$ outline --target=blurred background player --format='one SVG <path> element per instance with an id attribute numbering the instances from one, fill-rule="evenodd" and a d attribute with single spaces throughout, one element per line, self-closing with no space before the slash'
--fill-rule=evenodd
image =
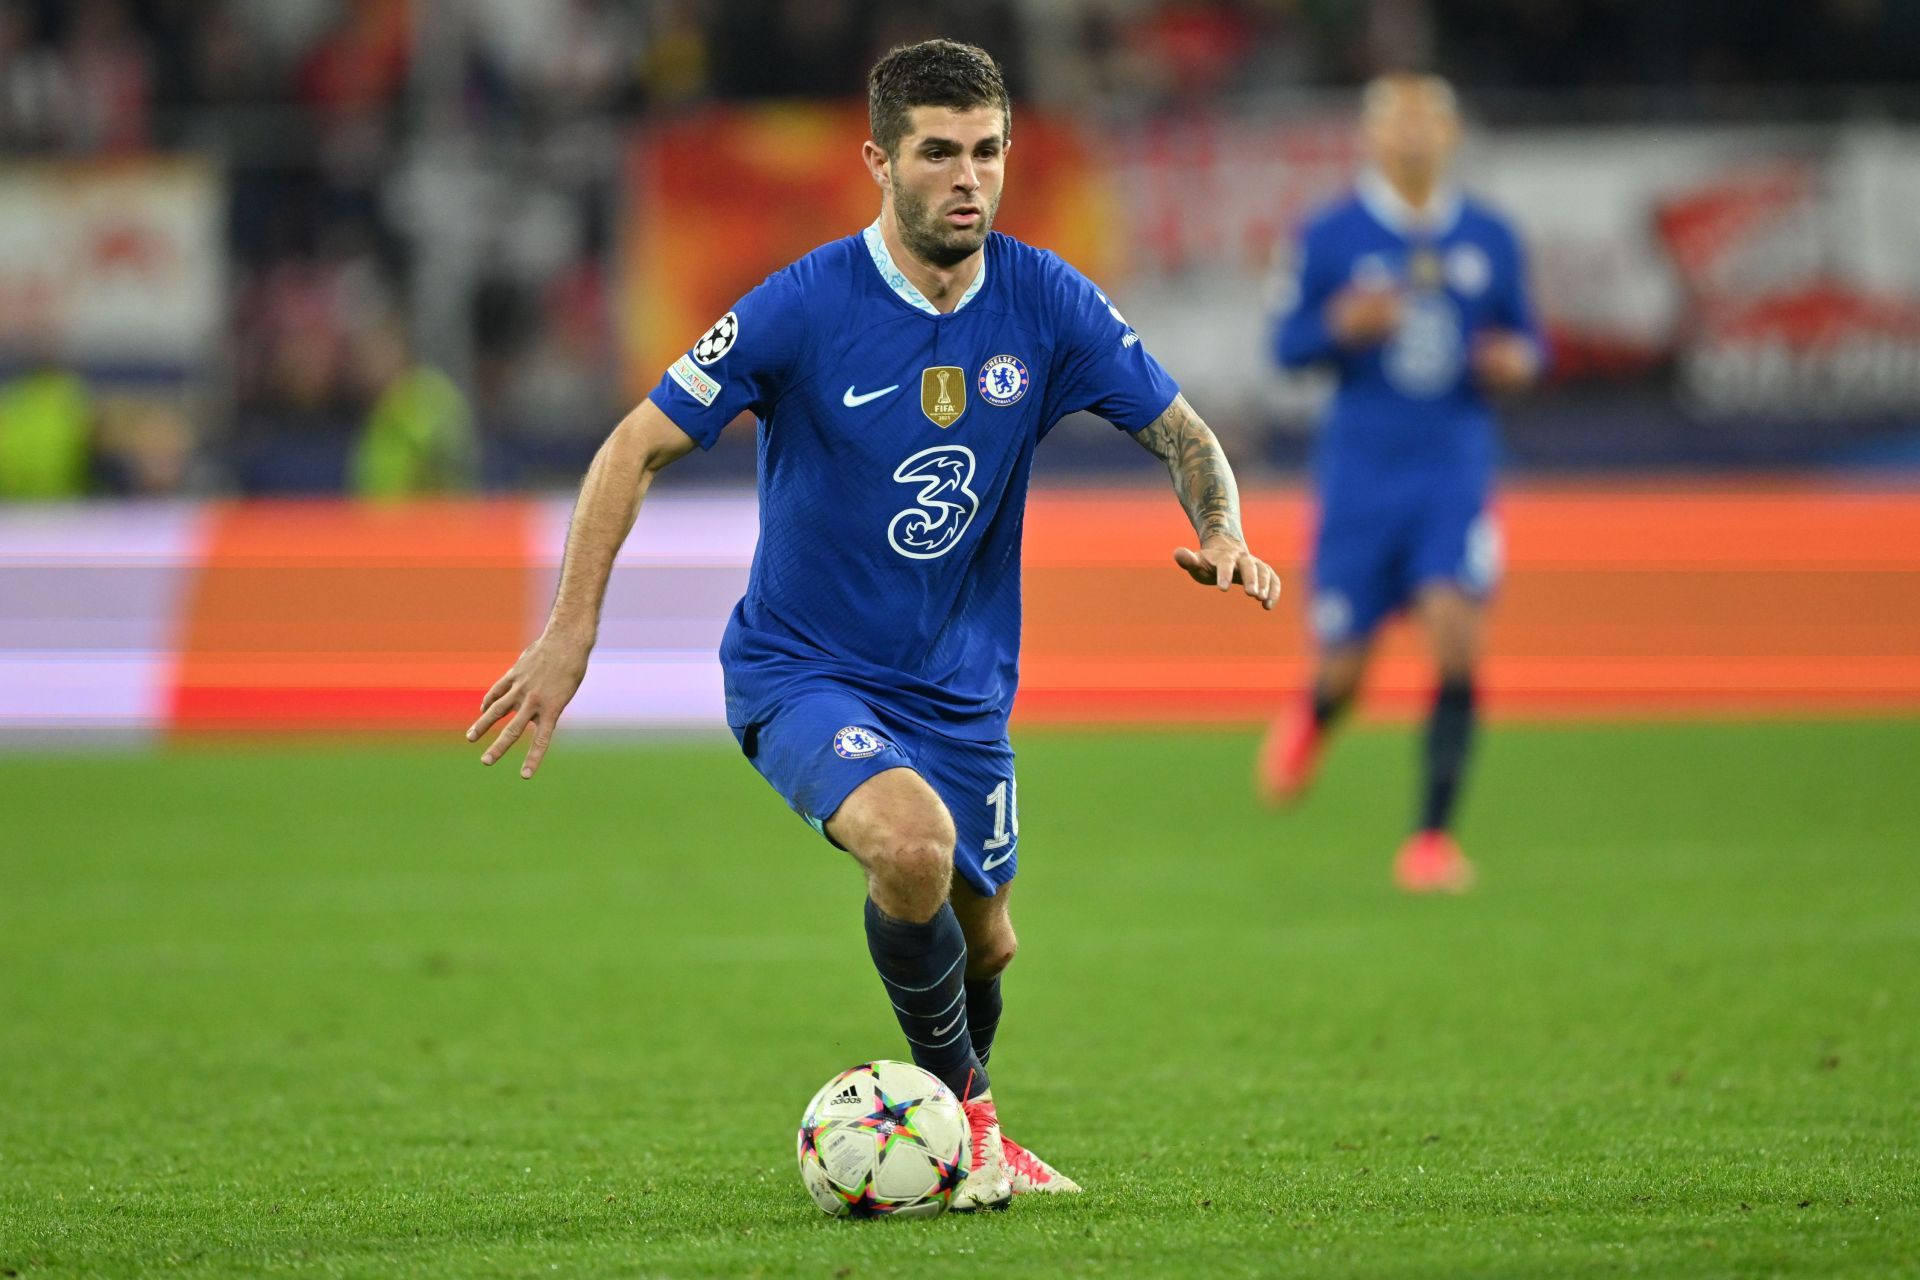
<path id="1" fill-rule="evenodd" d="M 0 501 L 74 499 L 88 492 L 92 473 L 96 411 L 85 382 L 60 359 L 54 336 L 44 331 L 35 334 L 31 355 L 18 374 L 0 380 Z"/>
<path id="2" fill-rule="evenodd" d="M 459 387 L 444 372 L 417 358 L 406 327 L 394 320 L 375 328 L 362 349 L 366 385 L 374 402 L 353 449 L 349 471 L 350 489 L 360 497 L 388 500 L 465 491 L 475 488 L 478 448 L 471 411 Z"/>
<path id="3" fill-rule="evenodd" d="M 1271 803 L 1291 802 L 1309 785 L 1331 729 L 1359 691 L 1380 624 L 1403 609 L 1416 613 L 1429 640 L 1439 679 L 1424 737 L 1424 775 L 1415 828 L 1394 863 L 1397 884 L 1412 892 L 1465 890 L 1473 870 L 1449 832 L 1475 729 L 1475 681 L 1484 610 L 1500 568 L 1500 534 L 1489 502 L 1497 444 L 1489 397 L 1526 389 L 1542 372 L 1544 347 L 1527 298 L 1523 252 L 1510 224 L 1451 185 L 1448 172 L 1461 135 L 1454 90 L 1438 76 L 1390 75 L 1372 81 L 1363 92 L 1363 132 L 1369 164 L 1351 195 L 1309 220 L 1301 236 L 1297 274 L 1275 329 L 1275 354 L 1284 367 L 1331 366 L 1338 386 L 1322 422 L 1315 476 L 1320 509 L 1313 559 L 1311 621 L 1317 652 L 1310 688 L 1270 726 L 1257 761 L 1257 786 Z"/>

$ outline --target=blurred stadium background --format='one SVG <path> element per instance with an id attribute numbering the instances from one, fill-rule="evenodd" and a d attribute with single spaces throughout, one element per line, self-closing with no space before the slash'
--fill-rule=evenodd
<path id="1" fill-rule="evenodd" d="M 1920 1273 L 1914 776 L 1920 763 L 1920 6 L 1898 0 L 63 0 L 59 0 L 0 0 L 0 1068 L 0 1275 L 866 1274 L 1863 1275 Z M 1159 467 L 1102 423 L 1066 423 L 1044 446 L 1027 524 L 1020 962 L 994 1067 L 1018 1129 L 1094 1194 L 909 1233 L 841 1231 L 808 1208 L 790 1170 L 793 1116 L 819 1079 L 900 1043 L 853 931 L 851 888 L 723 734 L 715 645 L 755 544 L 750 423 L 658 485 L 615 574 L 595 663 L 536 785 L 481 771 L 458 731 L 546 614 L 573 487 L 601 437 L 670 360 L 769 269 L 872 218 L 859 87 L 875 53 L 930 33 L 976 40 L 1005 62 L 1017 104 L 1003 228 L 1059 250 L 1101 282 L 1223 437 L 1242 479 L 1252 541 L 1289 579 L 1279 612 L 1214 606 L 1167 562 L 1187 530 Z M 1311 805 L 1277 820 L 1244 789 L 1257 724 L 1301 681 L 1312 383 L 1281 380 L 1266 357 L 1266 298 L 1295 220 L 1353 173 L 1355 87 L 1403 66 L 1451 75 L 1471 116 L 1463 175 L 1521 224 L 1558 359 L 1549 386 L 1506 410 L 1508 568 L 1483 683 L 1492 716 L 1461 830 L 1484 884 L 1462 901 L 1400 900 L 1387 885 L 1413 765 L 1404 728 L 1362 726 L 1339 745 Z M 1431 677 L 1409 636 L 1393 636 L 1370 691 L 1376 719 L 1418 712 Z"/>
<path id="2" fill-rule="evenodd" d="M 1488 677 L 1493 707 L 1521 713 L 1920 708 L 1920 38 L 1920 9 L 1872 0 L 1673 4 L 1627 0 L 1035 0 L 895 6 L 843 0 L 6 0 L 0 7 L 0 549 L 0 724 L 113 735 L 360 724 L 444 728 L 542 618 L 570 490 L 602 435 L 679 350 L 767 270 L 870 219 L 873 196 L 855 160 L 863 70 L 877 50 L 936 31 L 979 41 L 1004 61 L 1015 91 L 1017 144 L 1002 227 L 1060 251 L 1104 283 L 1223 436 L 1250 492 L 1258 545 L 1297 571 L 1308 519 L 1298 489 L 1320 386 L 1279 376 L 1266 356 L 1265 301 L 1295 221 L 1354 172 L 1353 86 L 1386 67 L 1436 67 L 1459 82 L 1474 125 L 1464 175 L 1523 226 L 1557 356 L 1551 385 L 1507 413 L 1512 571 Z M 1039 456 L 1025 719 L 1247 721 L 1299 676 L 1301 577 L 1281 623 L 1188 618 L 1160 561 L 1182 528 L 1153 468 L 1101 427 L 1058 432 Z M 680 468 L 642 519 L 575 722 L 717 724 L 713 645 L 752 546 L 751 429 L 737 424 L 713 455 Z M 1240 688 L 1188 687 L 1182 653 L 1224 645 Z M 1407 701 L 1425 678 L 1400 650 L 1378 680 L 1378 706 Z"/>

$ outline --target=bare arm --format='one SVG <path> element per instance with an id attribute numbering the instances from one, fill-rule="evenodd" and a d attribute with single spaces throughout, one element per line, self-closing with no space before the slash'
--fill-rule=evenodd
<path id="1" fill-rule="evenodd" d="M 649 400 L 643 400 L 610 434 L 591 463 L 575 505 L 565 545 L 559 585 L 546 630 L 576 638 L 590 648 L 596 637 L 600 611 L 614 561 L 632 527 L 655 474 L 693 449 L 695 442 Z"/>
<path id="2" fill-rule="evenodd" d="M 1163 414 L 1134 438 L 1167 465 L 1176 493 L 1201 540 L 1219 534 L 1242 540 L 1237 487 L 1229 464 L 1215 437 L 1181 394 Z"/>
<path id="3" fill-rule="evenodd" d="M 641 403 L 614 429 L 595 456 L 580 490 L 567 537 L 556 598 L 543 633 L 486 693 L 479 719 L 467 730 L 467 740 L 474 741 L 501 719 L 511 717 L 495 742 L 483 753 L 482 764 L 492 765 L 533 724 L 536 730 L 520 776 L 531 779 L 545 753 L 560 715 L 584 678 L 614 560 L 630 531 L 655 474 L 694 448 L 695 442 L 648 400 Z"/>
<path id="4" fill-rule="evenodd" d="M 1176 563 L 1199 582 L 1214 584 L 1226 591 L 1236 580 L 1268 609 L 1275 607 L 1280 591 L 1279 575 L 1247 549 L 1242 531 L 1238 491 L 1232 470 L 1215 436 L 1183 397 L 1179 395 L 1159 418 L 1135 435 L 1135 440 L 1166 463 L 1175 491 L 1202 544 L 1198 552 L 1182 547 L 1175 552 Z"/>

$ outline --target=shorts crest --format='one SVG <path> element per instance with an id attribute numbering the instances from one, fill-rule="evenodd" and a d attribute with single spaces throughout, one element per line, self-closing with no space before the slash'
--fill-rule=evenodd
<path id="1" fill-rule="evenodd" d="M 851 760 L 865 759 L 892 745 L 874 729 L 858 726 L 842 727 L 835 735 L 833 741 L 834 751 L 843 758 Z"/>

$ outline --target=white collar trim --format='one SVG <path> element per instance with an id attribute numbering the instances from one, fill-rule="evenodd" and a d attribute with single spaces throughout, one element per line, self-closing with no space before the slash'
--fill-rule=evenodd
<path id="1" fill-rule="evenodd" d="M 1451 232 L 1459 220 L 1462 204 L 1460 190 L 1450 185 L 1437 186 L 1425 208 L 1417 208 L 1408 202 L 1377 169 L 1368 169 L 1361 174 L 1357 182 L 1357 192 L 1362 203 L 1371 215 L 1385 227 L 1404 236 L 1415 234 L 1443 236 Z"/>
<path id="2" fill-rule="evenodd" d="M 876 220 L 861 233 L 874 265 L 883 279 L 900 298 L 918 310 L 936 316 L 943 314 L 897 266 L 884 239 L 880 221 Z M 987 257 L 983 251 L 980 267 L 974 278 L 954 308 L 954 313 L 964 308 L 981 290 L 987 277 Z"/>

